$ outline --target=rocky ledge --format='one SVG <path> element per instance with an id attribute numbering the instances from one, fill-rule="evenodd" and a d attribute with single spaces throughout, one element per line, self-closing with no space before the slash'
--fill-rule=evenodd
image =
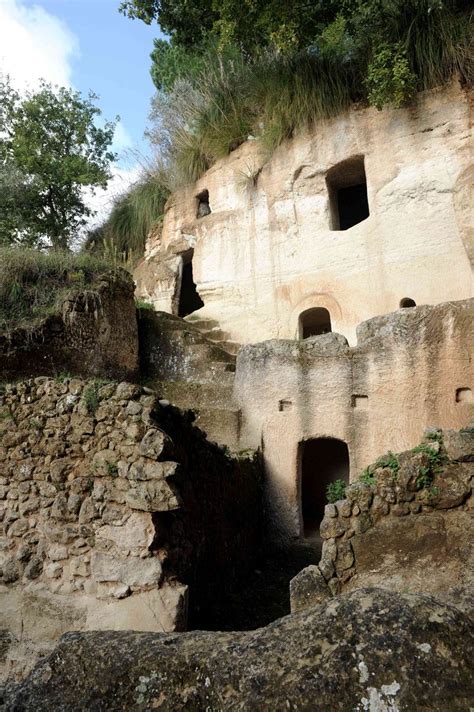
<path id="1" fill-rule="evenodd" d="M 40 662 L 23 684 L 6 691 L 6 709 L 12 711 L 141 710 L 253 710 L 369 711 L 373 712 L 437 710 L 466 711 L 474 702 L 474 639 L 472 621 L 461 611 L 427 596 L 390 593 L 379 589 L 360 589 L 303 612 L 283 618 L 265 628 L 246 633 L 203 633 L 159 634 L 128 632 L 67 633 L 49 657 Z"/>

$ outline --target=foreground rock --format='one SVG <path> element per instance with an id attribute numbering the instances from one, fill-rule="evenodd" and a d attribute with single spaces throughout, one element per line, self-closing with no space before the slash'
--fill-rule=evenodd
<path id="1" fill-rule="evenodd" d="M 65 635 L 52 655 L 41 662 L 23 684 L 6 692 L 6 709 L 12 712 L 23 710 L 109 710 L 272 710 L 345 711 L 352 710 L 389 711 L 466 710 L 474 704 L 474 637 L 472 621 L 457 609 L 421 595 L 399 595 L 376 589 L 361 589 L 299 614 L 286 617 L 265 628 L 247 633 L 187 633 L 166 635 L 130 632 L 72 633 Z"/>

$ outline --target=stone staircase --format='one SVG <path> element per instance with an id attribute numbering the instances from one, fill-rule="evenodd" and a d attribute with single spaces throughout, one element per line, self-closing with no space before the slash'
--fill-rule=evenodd
<path id="1" fill-rule="evenodd" d="M 191 410 L 196 414 L 196 425 L 207 433 L 208 439 L 235 451 L 239 449 L 240 421 L 241 413 L 233 402 L 233 385 L 235 370 L 234 344 L 223 338 L 224 333 L 215 327 L 216 322 L 202 319 L 183 319 L 166 313 L 139 310 L 139 322 L 141 372 L 145 375 L 147 384 L 155 390 L 161 398 L 182 409 Z"/>
<path id="2" fill-rule="evenodd" d="M 228 353 L 235 356 L 240 348 L 240 343 L 230 340 L 230 334 L 221 329 L 219 323 L 215 320 L 198 316 L 194 314 L 185 317 L 185 321 L 198 329 L 208 341 L 215 344 Z"/>

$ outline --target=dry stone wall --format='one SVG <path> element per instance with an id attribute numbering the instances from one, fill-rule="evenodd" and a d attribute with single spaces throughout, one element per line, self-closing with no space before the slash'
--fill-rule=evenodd
<path id="1" fill-rule="evenodd" d="M 216 580 L 216 561 L 221 566 L 219 575 L 231 580 L 241 566 L 251 565 L 252 553 L 259 547 L 260 513 L 258 469 L 251 460 L 232 460 L 192 425 L 191 415 L 184 416 L 176 409 L 158 403 L 153 392 L 133 384 L 39 377 L 7 386 L 0 398 L 0 489 L 2 529 L 0 558 L 2 623 L 13 643 L 7 669 L 24 669 L 26 655 L 33 659 L 66 631 L 95 629 L 180 630 L 187 626 L 187 583 L 191 588 L 191 608 L 210 597 L 206 587 Z"/>
<path id="2" fill-rule="evenodd" d="M 0 382 L 27 377 L 68 373 L 123 379 L 134 379 L 138 370 L 138 337 L 133 278 L 123 270 L 115 270 L 101 276 L 99 281 L 93 289 L 71 292 L 58 307 L 57 312 L 45 318 L 36 325 L 17 329 L 10 333 L 0 332 Z"/>
<path id="3" fill-rule="evenodd" d="M 346 488 L 345 499 L 327 505 L 320 529 L 323 545 L 319 570 L 306 571 L 292 585 L 294 596 L 293 609 L 299 609 L 302 595 L 309 601 L 330 595 L 319 579 L 326 581 L 332 594 L 365 586 L 379 586 L 392 590 L 429 593 L 452 602 L 474 589 L 474 564 L 472 546 L 474 504 L 472 494 L 474 471 L 474 430 L 468 429 L 463 431 L 431 431 L 420 446 L 411 451 L 382 458 L 365 472 L 365 481 L 354 482 Z"/>

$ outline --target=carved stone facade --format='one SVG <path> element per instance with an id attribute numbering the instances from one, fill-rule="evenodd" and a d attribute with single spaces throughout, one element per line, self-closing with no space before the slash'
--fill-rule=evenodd
<path id="1" fill-rule="evenodd" d="M 203 319 L 215 319 L 232 340 L 246 345 L 271 338 L 297 339 L 303 331 L 302 315 L 315 308 L 328 310 L 330 329 L 345 336 L 352 345 L 356 343 L 356 326 L 363 321 L 398 309 L 403 304 L 429 305 L 471 297 L 474 250 L 471 203 L 470 94 L 453 85 L 421 94 L 410 108 L 379 111 L 372 108 L 353 109 L 319 123 L 311 132 L 299 134 L 282 145 L 266 163 L 257 141 L 248 141 L 212 167 L 196 184 L 176 191 L 168 202 L 163 224 L 149 236 L 145 258 L 135 273 L 139 294 L 153 303 L 158 310 L 179 314 L 181 293 L 187 288 L 185 278 L 191 260 L 193 278 L 204 305 L 196 314 Z M 204 215 L 200 207 L 202 195 L 206 192 L 209 209 Z"/>

